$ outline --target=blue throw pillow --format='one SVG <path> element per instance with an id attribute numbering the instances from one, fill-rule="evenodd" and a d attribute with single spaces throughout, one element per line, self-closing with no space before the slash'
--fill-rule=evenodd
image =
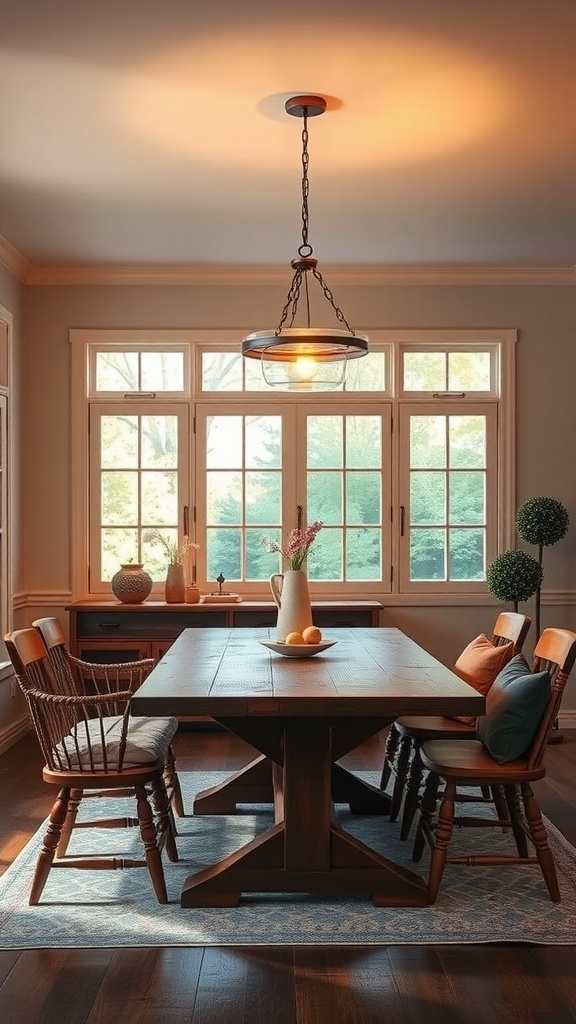
<path id="1" fill-rule="evenodd" d="M 486 697 L 486 715 L 477 719 L 477 735 L 497 763 L 503 764 L 520 758 L 529 748 L 535 736 L 551 695 L 551 681 L 548 671 L 533 672 L 523 656 L 519 653 L 500 671 Z"/>

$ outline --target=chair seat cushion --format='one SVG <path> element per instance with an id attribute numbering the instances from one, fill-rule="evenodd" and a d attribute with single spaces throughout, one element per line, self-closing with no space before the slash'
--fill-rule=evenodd
<path id="1" fill-rule="evenodd" d="M 55 749 L 65 768 L 69 767 L 74 770 L 103 770 L 105 766 L 103 757 L 101 729 L 105 738 L 106 758 L 108 769 L 116 767 L 122 731 L 123 720 L 121 716 L 110 716 L 77 724 L 72 731 Z M 136 767 L 156 761 L 164 761 L 172 739 L 178 727 L 177 719 L 170 717 L 131 717 L 128 721 L 128 726 L 125 752 L 122 764 L 124 768 Z"/>
<path id="2" fill-rule="evenodd" d="M 538 779 L 544 776 L 545 770 L 542 766 L 528 773 L 525 759 L 517 759 L 504 764 L 498 764 L 479 740 L 433 740 L 423 744 L 419 751 L 425 768 L 446 779 L 480 785 L 500 782 L 502 783 Z"/>
<path id="3" fill-rule="evenodd" d="M 467 645 L 458 658 L 453 668 L 454 673 L 483 695 L 487 694 L 498 674 L 511 659 L 515 650 L 513 641 L 496 645 L 484 634 L 481 634 Z M 468 716 L 455 716 L 455 720 L 470 725 L 475 725 L 475 718 Z"/>
<path id="4" fill-rule="evenodd" d="M 458 720 L 439 716 L 415 716 L 402 716 L 395 721 L 395 726 L 401 735 L 407 736 L 420 741 L 437 738 L 457 738 L 476 737 L 475 726 L 466 724 Z"/>
<path id="5" fill-rule="evenodd" d="M 486 700 L 486 714 L 477 720 L 477 735 L 494 759 L 501 765 L 521 757 L 528 750 L 535 736 L 551 696 L 551 681 L 548 671 L 532 672 L 523 655 L 519 654 L 501 671 L 488 693 Z"/>

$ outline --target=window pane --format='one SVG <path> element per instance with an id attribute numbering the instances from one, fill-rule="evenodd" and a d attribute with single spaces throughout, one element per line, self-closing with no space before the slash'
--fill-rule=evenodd
<path id="1" fill-rule="evenodd" d="M 208 416 L 206 426 L 207 435 L 206 468 L 240 468 L 242 464 L 243 436 L 243 416 Z"/>
<path id="2" fill-rule="evenodd" d="M 177 482 L 177 472 L 143 472 L 141 476 L 142 496 L 141 522 L 148 525 L 172 525 L 178 522 Z"/>
<path id="3" fill-rule="evenodd" d="M 281 467 L 281 417 L 273 416 L 261 416 L 252 418 L 246 418 L 245 442 L 245 467 L 261 467 L 265 466 L 277 468 Z"/>
<path id="4" fill-rule="evenodd" d="M 491 365 L 491 352 L 453 352 L 448 354 L 448 390 L 465 392 L 478 391 L 489 391 L 491 387 L 490 371 Z"/>
<path id="5" fill-rule="evenodd" d="M 450 579 L 457 581 L 479 581 L 485 579 L 485 530 L 466 530 L 450 529 L 449 534 L 450 556 L 449 555 Z"/>
<path id="6" fill-rule="evenodd" d="M 329 529 L 323 528 L 318 535 L 307 559 L 307 573 L 310 580 L 319 581 L 339 581 L 343 579 L 343 529 Z"/>
<path id="7" fill-rule="evenodd" d="M 308 416 L 307 421 L 307 462 L 308 468 L 341 468 L 343 464 L 343 416 Z"/>
<path id="8" fill-rule="evenodd" d="M 450 474 L 450 500 L 449 521 L 453 524 L 482 524 L 486 522 L 485 499 L 485 474 L 481 472 L 459 472 Z"/>
<path id="9" fill-rule="evenodd" d="M 346 534 L 346 579 L 351 580 L 379 580 L 382 574 L 380 545 L 381 541 L 381 531 L 377 529 L 347 529 Z"/>
<path id="10" fill-rule="evenodd" d="M 110 472 L 106 471 L 101 474 L 101 523 L 109 525 L 136 525 L 138 521 L 138 476 L 136 472 Z"/>
<path id="11" fill-rule="evenodd" d="M 446 579 L 446 536 L 444 530 L 436 529 L 412 529 L 410 537 L 410 579 L 417 581 L 440 581 Z"/>
<path id="12" fill-rule="evenodd" d="M 202 352 L 202 391 L 242 391 L 242 370 L 243 356 L 238 353 L 216 352 Z"/>
<path id="13" fill-rule="evenodd" d="M 207 494 L 207 523 L 212 524 L 242 524 L 242 485 L 241 474 L 234 472 L 208 472 L 206 476 Z"/>
<path id="14" fill-rule="evenodd" d="M 410 465 L 411 469 L 422 468 L 444 468 L 447 463 L 446 438 L 446 416 L 425 416 L 415 415 L 410 418 Z"/>
<path id="15" fill-rule="evenodd" d="M 115 572 L 117 572 L 121 564 L 131 561 L 138 562 L 138 537 L 136 529 L 109 529 L 101 530 L 101 556 L 102 580 L 110 581 Z"/>
<path id="16" fill-rule="evenodd" d="M 377 525 L 381 523 L 381 479 L 379 473 L 369 472 L 348 472 L 346 476 L 346 523 L 351 524 L 358 524 L 363 523 Z"/>
<path id="17" fill-rule="evenodd" d="M 410 483 L 410 520 L 412 525 L 444 525 L 446 521 L 446 477 L 444 473 L 434 472 L 419 472 L 411 474 Z"/>
<path id="18" fill-rule="evenodd" d="M 281 474 L 277 472 L 260 473 L 251 471 L 246 473 L 246 524 L 281 524 Z"/>
<path id="19" fill-rule="evenodd" d="M 138 417 L 129 415 L 123 416 L 102 416 L 101 421 L 101 468 L 129 468 L 138 466 Z"/>
<path id="20" fill-rule="evenodd" d="M 381 416 L 357 416 L 351 415 L 346 417 L 346 463 L 349 468 L 381 468 Z"/>
<path id="21" fill-rule="evenodd" d="M 141 390 L 154 392 L 175 391 L 182 391 L 184 387 L 184 357 L 182 352 L 141 352 Z"/>
<path id="22" fill-rule="evenodd" d="M 271 574 L 282 571 L 280 556 L 276 553 L 270 553 L 263 543 L 263 530 L 247 529 L 246 534 L 246 563 L 245 576 L 246 580 L 257 581 L 268 580 Z M 279 543 L 281 539 L 279 530 L 266 529 L 265 535 L 267 539 Z"/>
<path id="23" fill-rule="evenodd" d="M 241 551 L 242 535 L 240 529 L 208 528 L 206 532 L 207 536 L 207 581 L 216 581 L 218 576 L 222 574 L 226 581 L 237 581 L 241 579 Z M 218 586 L 215 582 L 213 589 L 217 592 Z M 229 589 L 225 584 L 222 589 Z"/>
<path id="24" fill-rule="evenodd" d="M 486 466 L 486 422 L 484 416 L 449 416 L 449 423 L 450 467 L 455 468 L 477 468 Z"/>
<path id="25" fill-rule="evenodd" d="M 171 468 L 177 466 L 178 456 L 178 422 L 176 416 L 150 416 L 146 415 L 141 417 L 141 467 L 162 467 Z"/>
<path id="26" fill-rule="evenodd" d="M 343 523 L 343 481 L 341 473 L 314 472 L 307 474 L 307 498 L 308 520 L 313 521 L 320 521 L 327 525 L 334 524 L 339 525 Z"/>
<path id="27" fill-rule="evenodd" d="M 96 391 L 117 391 L 127 393 L 140 391 L 138 373 L 139 365 L 137 352 L 98 352 L 96 356 Z"/>
<path id="28" fill-rule="evenodd" d="M 446 362 L 446 354 L 442 352 L 405 352 L 403 358 L 403 390 L 408 391 L 441 392 L 447 390 Z"/>

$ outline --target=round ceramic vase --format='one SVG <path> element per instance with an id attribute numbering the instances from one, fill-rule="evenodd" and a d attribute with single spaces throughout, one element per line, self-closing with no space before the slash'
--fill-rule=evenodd
<path id="1" fill-rule="evenodd" d="M 116 572 L 112 578 L 111 583 L 112 592 L 122 603 L 135 604 L 140 604 L 149 596 L 153 583 L 151 576 L 144 570 L 141 563 L 126 563 L 121 565 L 121 569 Z"/>

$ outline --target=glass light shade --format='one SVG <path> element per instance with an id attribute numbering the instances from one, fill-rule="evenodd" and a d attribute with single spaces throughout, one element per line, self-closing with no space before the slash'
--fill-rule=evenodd
<path id="1" fill-rule="evenodd" d="M 253 333 L 244 339 L 242 345 L 242 356 L 260 360 L 264 380 L 271 386 L 303 391 L 328 390 L 341 386 L 345 379 L 348 359 L 359 358 L 368 352 L 368 340 L 365 336 L 335 329 L 288 328 L 277 334 L 271 330 Z"/>

